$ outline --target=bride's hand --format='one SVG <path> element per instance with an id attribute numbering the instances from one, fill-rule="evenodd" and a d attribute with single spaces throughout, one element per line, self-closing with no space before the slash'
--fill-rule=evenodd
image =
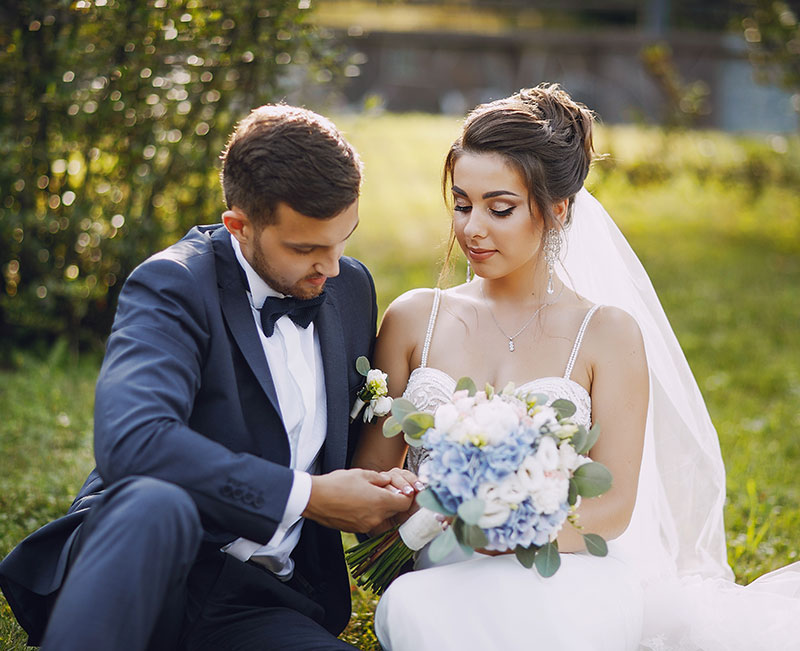
<path id="1" fill-rule="evenodd" d="M 386 489 L 396 493 L 408 496 L 414 496 L 426 487 L 413 472 L 399 468 L 393 468 L 383 473 L 390 475 L 391 480 Z M 376 527 L 369 532 L 370 536 L 378 535 L 390 529 L 403 523 L 420 508 L 414 499 L 408 511 L 398 513 L 382 522 Z"/>

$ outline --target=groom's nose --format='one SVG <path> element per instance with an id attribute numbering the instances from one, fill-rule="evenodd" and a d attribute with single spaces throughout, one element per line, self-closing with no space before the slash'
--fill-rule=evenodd
<path id="1" fill-rule="evenodd" d="M 323 252 L 314 265 L 315 272 L 326 277 L 336 277 L 339 273 L 339 260 L 343 252 L 342 248 L 336 247 L 332 247 Z"/>

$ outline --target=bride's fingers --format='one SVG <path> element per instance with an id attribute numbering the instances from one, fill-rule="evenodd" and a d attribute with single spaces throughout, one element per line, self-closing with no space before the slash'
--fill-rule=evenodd
<path id="1" fill-rule="evenodd" d="M 424 488 L 424 484 L 418 480 L 415 474 L 407 470 L 398 468 L 394 468 L 386 472 L 390 477 L 390 484 L 396 491 L 406 495 L 412 495 Z"/>

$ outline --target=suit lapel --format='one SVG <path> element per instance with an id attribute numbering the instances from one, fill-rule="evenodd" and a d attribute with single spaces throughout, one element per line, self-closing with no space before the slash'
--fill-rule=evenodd
<path id="1" fill-rule="evenodd" d="M 265 394 L 278 415 L 281 413 L 275 387 L 253 317 L 250 304 L 248 300 L 239 265 L 230 242 L 230 236 L 225 228 L 220 228 L 211 236 L 217 261 L 217 273 L 221 306 L 224 317 L 238 346 Z"/>
<path id="2" fill-rule="evenodd" d="M 340 316 L 335 303 L 335 291 L 330 286 L 327 299 L 321 306 L 316 322 L 318 329 L 325 381 L 327 408 L 327 432 L 324 447 L 323 472 L 343 467 L 346 459 L 348 429 L 349 429 L 347 365 L 343 330 Z"/>

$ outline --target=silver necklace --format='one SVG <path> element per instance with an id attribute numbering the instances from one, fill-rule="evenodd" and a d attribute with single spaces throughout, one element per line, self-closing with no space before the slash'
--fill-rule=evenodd
<path id="1" fill-rule="evenodd" d="M 518 331 L 512 336 L 507 335 L 497 320 L 492 310 L 483 290 L 483 282 L 479 287 L 482 297 L 486 305 L 490 315 L 496 326 L 501 333 L 508 341 L 508 351 L 514 353 L 515 349 L 514 339 L 518 337 L 530 324 L 539 313 L 546 307 L 553 304 L 558 301 L 563 291 L 563 284 L 561 290 L 555 300 L 550 303 L 544 303 L 538 307 Z"/>

